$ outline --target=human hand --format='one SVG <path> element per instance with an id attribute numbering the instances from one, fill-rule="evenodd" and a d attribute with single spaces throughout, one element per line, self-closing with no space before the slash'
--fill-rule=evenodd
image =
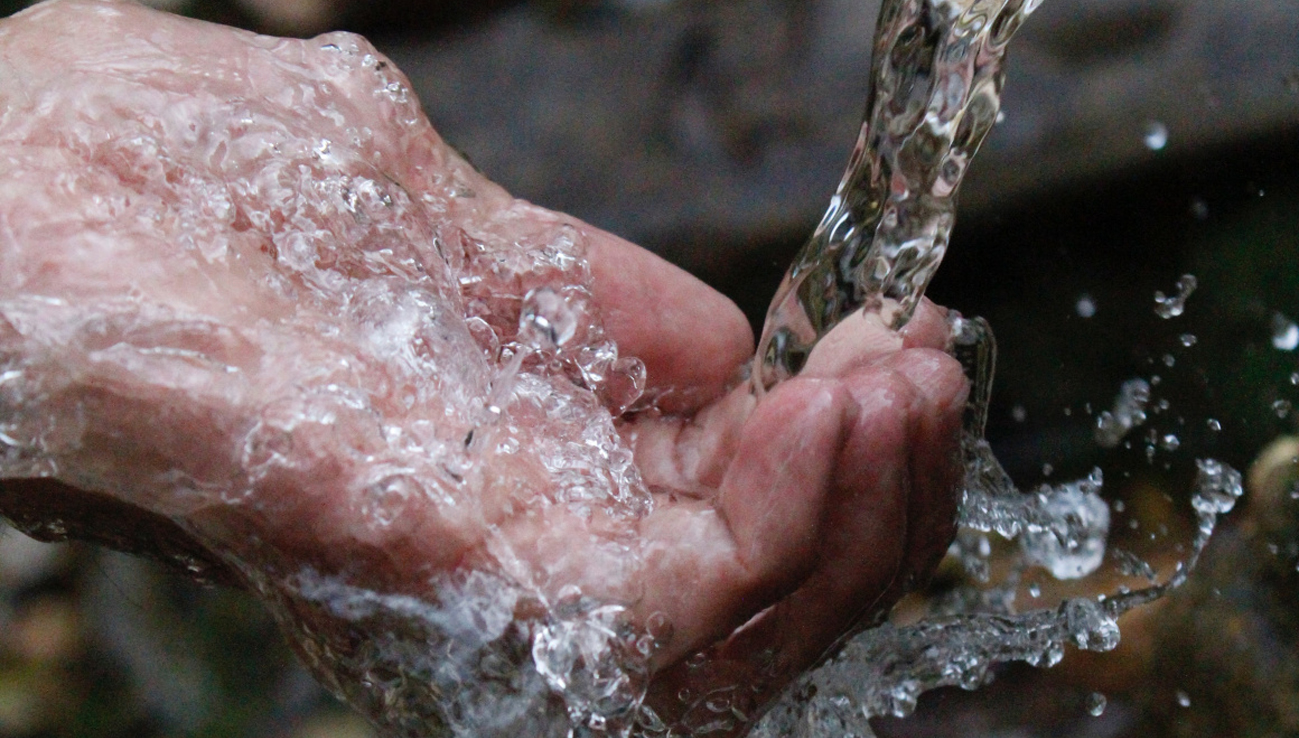
<path id="1" fill-rule="evenodd" d="M 826 338 L 803 373 L 757 400 L 738 375 L 753 349 L 745 319 L 730 302 L 677 268 L 603 231 L 512 198 L 466 164 L 429 128 L 403 78 L 362 40 L 340 33 L 305 41 L 268 39 L 112 2 L 55 2 L 0 24 L 0 509 L 13 518 L 167 556 L 248 586 L 271 605 L 300 651 L 326 684 L 396 731 L 467 725 L 482 735 L 518 731 L 523 719 L 502 706 L 500 685 L 565 719 L 645 703 L 667 724 L 742 733 L 786 683 L 891 604 L 941 556 L 952 536 L 965 379 L 947 354 L 944 313 L 927 303 L 901 335 L 859 316 Z M 562 634 L 598 634 L 587 661 L 630 639 L 609 680 L 562 655 Z M 492 672 L 483 653 L 520 655 L 511 664 L 536 678 Z M 496 688 L 446 696 L 444 686 L 472 679 Z M 587 696 L 537 696 L 532 683 Z"/>

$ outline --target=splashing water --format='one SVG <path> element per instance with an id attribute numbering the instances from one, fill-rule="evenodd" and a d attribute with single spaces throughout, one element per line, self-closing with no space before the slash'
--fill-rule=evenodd
<path id="1" fill-rule="evenodd" d="M 1155 311 L 1158 316 L 1165 319 L 1169 319 L 1181 316 L 1185 309 L 1186 301 L 1199 285 L 1195 276 L 1187 274 L 1180 277 L 1177 283 L 1177 293 L 1171 296 L 1167 296 L 1161 291 L 1155 292 Z"/>
<path id="2" fill-rule="evenodd" d="M 872 716 L 906 716 L 914 710 L 921 693 L 948 685 L 974 690 L 987 682 L 989 669 L 1000 663 L 1020 660 L 1039 667 L 1052 667 L 1062 659 L 1067 645 L 1098 652 L 1115 649 L 1120 637 L 1117 621 L 1122 614 L 1164 596 L 1184 584 L 1212 534 L 1219 517 L 1231 510 L 1243 492 L 1240 473 L 1215 460 L 1199 460 L 1192 502 L 1199 523 L 1188 555 L 1167 581 L 1133 591 L 1121 589 L 1115 594 L 1067 599 L 1054 608 L 1017 612 L 1007 606 L 1013 599 L 980 597 L 976 587 L 945 600 L 959 606 L 937 609 L 915 624 L 900 626 L 888 623 L 852 638 L 837 655 L 790 690 L 780 705 L 766 716 L 754 734 L 763 738 L 823 738 L 827 736 L 873 736 L 868 721 Z M 988 499 L 1014 499 L 1013 487 L 980 488 L 990 478 L 1005 477 L 982 441 L 976 444 L 974 458 L 982 464 L 968 474 L 962 524 L 974 528 L 1013 531 L 1020 535 L 1036 526 L 1006 517 L 985 518 Z M 1025 519 L 1032 520 L 1054 511 L 1027 501 Z M 1078 518 L 1070 513 L 1049 523 L 1061 531 Z M 954 548 L 960 548 L 964 536 L 959 536 Z"/>
<path id="3" fill-rule="evenodd" d="M 287 226 L 271 235 L 288 279 L 268 287 L 293 297 L 276 323 L 302 321 L 298 335 L 312 335 L 342 315 L 358 326 L 370 365 L 356 367 L 327 342 L 306 355 L 286 336 L 262 361 L 292 377 L 304 362 L 315 372 L 249 416 L 257 418 L 230 447 L 236 482 L 212 500 L 207 480 L 147 469 L 122 487 L 191 491 L 190 504 L 256 507 L 258 485 L 309 466 L 313 441 L 350 433 L 369 461 L 356 476 L 337 479 L 340 500 L 359 509 L 377 540 L 401 525 L 409 504 L 431 505 L 452 515 L 484 515 L 473 503 L 486 455 L 528 455 L 547 474 L 549 494 L 503 500 L 504 507 L 562 508 L 580 515 L 600 503 L 617 520 L 633 520 L 654 504 L 611 420 L 640 397 L 646 368 L 619 353 L 588 311 L 590 279 L 580 235 L 562 226 L 526 236 L 535 249 L 449 227 L 432 234 L 417 216 L 422 206 L 360 152 L 371 142 L 307 141 L 258 112 L 251 151 L 274 151 L 264 158 L 204 159 L 168 185 L 178 203 L 227 207 L 221 187 L 246 180 L 219 167 L 249 166 L 256 181 L 286 182 L 270 204 L 241 201 L 244 215 L 274 223 L 314 223 L 321 213 L 347 213 L 338 232 L 322 228 L 313 240 Z M 572 588 L 550 591 L 499 535 L 488 540 L 495 566 L 433 576 L 417 588 L 367 586 L 344 574 L 324 574 L 255 540 L 227 557 L 269 606 L 321 682 L 397 736 L 663 736 L 666 727 L 641 705 L 656 639 L 670 639 L 671 623 L 633 629 L 623 607 Z M 976 151 L 998 116 L 1005 45 L 1041 0 L 885 0 L 877 28 L 868 113 L 839 192 L 772 303 L 753 375 L 760 391 L 797 372 L 819 338 L 857 309 L 877 310 L 894 328 L 905 325 L 944 255 L 954 217 L 956 192 Z M 922 692 L 944 685 L 981 686 L 993 664 L 1016 659 L 1047 667 L 1062 659 L 1066 645 L 1104 651 L 1118 644 L 1117 616 L 1182 584 L 1217 522 L 1240 495 L 1240 475 L 1215 461 L 1201 461 L 1193 505 L 1199 522 L 1191 554 L 1168 582 L 1109 597 L 1068 599 L 1057 607 L 1016 613 L 1011 582 L 992 582 L 993 598 L 971 588 L 940 601 L 918 624 L 881 626 L 850 639 L 833 659 L 795 685 L 755 730 L 760 737 L 869 735 L 869 716 L 908 713 Z M 1061 578 L 1085 577 L 1104 560 L 1110 519 L 1099 474 L 1023 494 L 1015 488 L 983 439 L 996 347 L 986 321 L 952 316 L 952 349 L 973 380 L 964 447 L 967 467 L 956 556 L 986 571 L 992 534 L 1019 542 L 1016 572 L 1038 566 Z M 89 346 L 99 362 L 152 367 L 172 378 L 242 398 L 241 345 L 215 322 L 146 314 L 139 305 L 16 298 L 0 305 L 0 317 L 68 352 Z M 59 354 L 46 365 L 0 366 L 0 473 L 41 477 L 80 450 L 82 427 L 50 424 L 77 415 L 55 405 L 72 363 Z M 306 77 L 321 71 L 377 99 L 404 137 L 427 137 L 406 89 L 363 42 L 339 34 L 325 39 L 299 68 Z M 231 257 L 219 238 L 194 238 L 193 263 L 222 264 Z M 452 180 L 424 201 L 448 209 L 477 196 Z M 434 243 L 447 268 L 423 273 L 409 242 Z M 629 568 L 640 564 L 640 552 L 611 541 L 607 560 Z M 248 128 L 251 113 L 223 108 L 213 128 Z M 331 238 L 374 238 L 376 233 L 414 234 L 333 251 Z M 181 212 L 187 235 L 216 221 L 197 210 Z M 441 414 L 440 423 L 398 423 L 411 407 Z M 370 286 L 380 279 L 406 285 L 396 299 Z M 129 333 L 140 323 L 175 329 L 161 337 Z M 133 128 L 105 146 L 153 141 Z M 1194 280 L 1167 304 L 1178 315 Z M 44 127 L 59 122 L 35 115 L 12 117 Z M 104 332 L 126 336 L 100 352 Z M 378 384 L 392 396 L 370 396 L 362 388 Z M 128 161 L 157 159 L 149 148 Z M 356 264 L 334 258 L 356 252 Z"/>
<path id="4" fill-rule="evenodd" d="M 963 446 L 966 474 L 958 537 L 950 550 L 976 582 L 932 605 L 929 614 L 913 625 L 886 624 L 854 636 L 832 659 L 794 685 L 754 731 L 760 737 L 873 736 L 868 721 L 873 716 L 910 714 L 922 693 L 945 685 L 974 689 L 985 683 L 992 665 L 1014 660 L 1050 667 L 1062 659 L 1066 644 L 1093 651 L 1111 651 L 1119 642 L 1118 616 L 1182 586 L 1222 515 L 1229 511 L 1242 493 L 1241 475 L 1218 461 L 1199 460 L 1193 502 L 1199 524 L 1189 555 L 1166 582 L 1157 585 L 1153 568 L 1127 551 L 1110 552 L 1123 569 L 1143 575 L 1152 584 L 1140 590 L 1066 600 L 1055 608 L 1016 612 L 1013 599 L 1021 570 L 1037 565 L 1059 579 L 1077 579 L 1095 572 L 1105 558 L 1111 508 L 1100 496 L 1104 482 L 1099 468 L 1083 481 L 1044 486 L 1029 495 L 1017 490 L 983 438 L 995 361 L 995 340 L 983 319 L 951 318 L 953 350 L 972 382 Z M 973 156 L 998 114 L 1006 42 L 1038 3 L 900 0 L 884 4 L 876 32 L 872 84 L 865 120 L 846 173 L 822 221 L 789 270 L 770 307 L 755 361 L 754 384 L 759 392 L 798 372 L 819 340 L 855 310 L 877 311 L 895 329 L 906 324 L 943 257 L 954 220 L 956 192 Z M 1136 378 L 1124 384 L 1112 410 L 1098 417 L 1095 440 L 1103 447 L 1115 447 L 1131 429 L 1145 423 L 1151 383 Z M 1009 578 L 989 586 L 989 532 L 1020 543 Z M 1182 276 L 1172 297 L 1156 293 L 1156 314 L 1165 319 L 1180 316 L 1197 283 L 1193 275 Z M 1167 143 L 1161 126 L 1146 136 L 1147 146 L 1158 151 Z M 1105 697 L 1095 693 L 1085 707 L 1093 716 L 1104 713 Z M 1084 295 L 1077 312 L 1085 318 L 1095 313 L 1094 303 Z M 1035 600 L 1041 593 L 1034 583 L 1028 590 Z"/>
<path id="5" fill-rule="evenodd" d="M 1097 443 L 1104 448 L 1115 448 L 1131 430 L 1142 425 L 1147 419 L 1147 405 L 1150 399 L 1151 391 L 1150 383 L 1143 379 L 1137 378 L 1123 383 L 1111 410 L 1101 412 L 1097 419 L 1094 437 Z"/>

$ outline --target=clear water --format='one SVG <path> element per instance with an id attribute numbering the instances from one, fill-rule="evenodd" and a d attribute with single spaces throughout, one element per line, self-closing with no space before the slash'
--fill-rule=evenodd
<path id="1" fill-rule="evenodd" d="M 1221 515 L 1229 511 L 1243 492 L 1240 474 L 1215 460 L 1199 460 L 1192 501 L 1198 524 L 1188 555 L 1162 584 L 1149 564 L 1129 552 L 1107 548 L 1111 516 L 1099 468 L 1086 478 L 1022 493 L 1014 486 L 982 437 L 997 352 L 990 328 L 981 318 L 952 320 L 953 344 L 974 386 L 965 424 L 966 478 L 958 537 L 949 554 L 961 561 L 969 582 L 930 605 L 928 614 L 911 624 L 888 624 L 860 633 L 829 661 L 791 688 L 754 732 L 762 738 L 871 736 L 870 717 L 909 715 L 922 693 L 943 686 L 980 687 L 994 664 L 1017 660 L 1048 668 L 1062 660 L 1066 645 L 1093 651 L 1112 650 L 1119 642 L 1118 616 L 1164 595 L 1185 582 Z M 759 391 L 797 373 L 818 340 L 855 310 L 877 311 L 896 329 L 906 324 L 947 249 L 961 179 L 999 112 L 1005 45 L 1038 2 L 1011 2 L 886 0 L 876 33 L 872 82 L 866 117 L 849 166 L 823 220 L 791 266 L 769 310 L 758 352 L 755 385 Z M 1147 586 L 1022 609 L 1015 603 L 1022 575 L 1037 566 L 1061 581 L 1084 578 L 1098 570 L 1108 555 L 1126 575 L 1146 580 Z M 1151 383 L 1137 378 L 1122 385 L 1111 409 L 1098 415 L 1094 437 L 1100 447 L 1113 448 L 1146 421 Z M 1181 315 L 1197 281 L 1185 274 L 1173 295 L 1156 294 L 1156 314 L 1165 319 Z M 999 556 L 1000 578 L 993 579 L 989 533 L 1019 544 L 1013 554 Z M 1181 441 L 1170 433 L 1147 449 L 1175 450 Z M 1106 698 L 1096 693 L 1086 703 L 1091 715 L 1103 714 Z M 1096 309 L 1087 297 L 1078 312 L 1088 318 Z M 1033 583 L 1026 591 L 1036 601 L 1041 589 Z M 1276 334 L 1288 338 L 1289 321 Z"/>
<path id="2" fill-rule="evenodd" d="M 403 85 L 363 41 L 340 33 L 287 49 L 304 90 L 326 80 L 384 113 L 360 127 L 325 119 L 290 127 L 268 98 L 208 110 L 212 150 L 167 159 L 177 169 L 129 211 L 109 186 L 88 176 L 71 184 L 101 196 L 92 212 L 71 214 L 97 224 L 121 216 L 167 247 L 164 275 L 204 275 L 187 299 L 199 300 L 253 252 L 230 232 L 235 210 L 267 233 L 281 268 L 250 289 L 273 319 L 248 332 L 242 318 L 208 310 L 163 310 L 87 271 L 61 296 L 5 290 L 0 310 L 0 476 L 46 475 L 112 493 L 181 519 L 202 509 L 260 509 L 278 478 L 309 477 L 365 521 L 361 534 L 383 542 L 416 505 L 470 526 L 484 523 L 486 489 L 511 489 L 499 508 L 537 516 L 556 510 L 579 517 L 599 507 L 613 522 L 635 520 L 654 505 L 610 416 L 637 401 L 645 382 L 643 364 L 620 355 L 588 309 L 590 278 L 579 233 L 551 221 L 512 240 L 428 223 L 425 209 L 462 213 L 498 193 L 472 191 L 468 170 L 425 182 L 397 156 L 375 152 L 389 140 L 425 154 L 439 145 Z M 669 729 L 641 705 L 656 642 L 671 636 L 670 622 L 632 628 L 622 599 L 558 585 L 565 572 L 525 558 L 494 525 L 484 544 L 486 562 L 456 575 L 432 573 L 420 587 L 387 587 L 344 572 L 327 574 L 273 545 L 195 523 L 192 530 L 246 574 L 319 679 L 393 736 L 662 736 Z M 1024 493 L 1016 489 L 982 439 L 995 362 L 992 330 L 980 319 L 953 319 L 953 344 L 974 385 L 966 422 L 963 527 L 950 553 L 970 572 L 970 584 L 931 604 L 923 619 L 865 630 L 790 690 L 754 731 L 764 737 L 868 735 L 870 716 L 907 714 L 923 692 L 941 686 L 979 687 L 994 663 L 1017 659 L 1048 667 L 1061 659 L 1066 645 L 1103 651 L 1118 644 L 1117 617 L 1184 582 L 1215 524 L 1241 494 L 1240 475 L 1213 460 L 1201 460 L 1192 504 L 1199 523 L 1190 553 L 1169 579 L 1139 589 L 1023 610 L 1015 602 L 1022 573 L 1036 567 L 1065 579 L 1085 577 L 1115 553 L 1105 545 L 1111 520 L 1100 474 Z M 753 372 L 759 391 L 796 373 L 816 341 L 855 309 L 878 310 L 895 328 L 905 324 L 947 249 L 959 183 L 998 113 L 1005 46 L 1037 3 L 1033 0 L 888 0 L 880 15 L 867 117 L 838 194 L 774 300 Z M 165 89 L 68 79 L 69 103 L 7 118 L 0 134 L 10 137 L 75 134 L 104 162 L 155 162 L 158 151 L 193 152 L 189 114 Z M 97 447 L 87 427 L 118 427 L 77 392 L 85 386 L 126 386 L 144 376 L 144 388 L 196 392 L 251 422 L 213 429 L 200 454 L 147 460 L 123 470 L 117 450 Z M 90 116 L 84 105 L 134 96 L 166 124 L 145 129 L 132 117 Z M 613 538 L 599 552 L 612 579 L 644 564 L 637 542 Z M 74 161 L 13 159 L 20 175 L 84 171 Z M 344 443 L 363 460 L 342 472 L 316 467 L 322 454 Z M 992 576 L 993 536 L 1017 542 L 1009 573 Z M 1121 394 L 1113 434 L 1139 425 L 1140 400 Z M 113 263 L 113 239 L 102 239 L 72 264 Z M 486 480 L 483 472 L 503 459 L 521 459 L 515 478 Z M 122 4 L 94 21 L 96 26 L 144 9 Z M 1194 283 L 1158 304 L 1179 313 Z M 1123 556 L 1124 565 L 1144 573 L 1141 560 Z"/>
<path id="3" fill-rule="evenodd" d="M 1009 41 L 1041 0 L 889 0 L 884 2 L 876 28 L 871 79 L 865 118 L 849 164 L 825 215 L 789 270 L 770 307 L 758 350 L 757 384 L 764 388 L 799 371 L 817 340 L 859 308 L 880 312 L 897 329 L 908 321 L 945 254 L 954 220 L 958 189 L 976 152 L 997 120 L 1004 77 L 1003 62 Z"/>

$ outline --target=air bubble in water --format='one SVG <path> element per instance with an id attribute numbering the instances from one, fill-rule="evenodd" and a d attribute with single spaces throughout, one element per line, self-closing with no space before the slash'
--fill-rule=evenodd
<path id="1" fill-rule="evenodd" d="M 1272 323 L 1272 344 L 1274 348 L 1284 351 L 1292 351 L 1299 347 L 1299 326 L 1286 316 L 1278 312 L 1273 314 Z"/>
<path id="2" fill-rule="evenodd" d="M 1190 695 L 1182 690 L 1177 690 L 1175 694 L 1175 698 L 1178 705 L 1184 708 L 1190 707 L 1191 703 Z"/>
<path id="3" fill-rule="evenodd" d="M 1159 317 L 1166 319 L 1177 317 L 1183 314 L 1186 301 L 1198 286 L 1198 281 L 1194 275 L 1187 274 L 1182 276 L 1177 283 L 1178 292 L 1171 297 L 1158 290 L 1155 294 L 1155 300 L 1156 304 L 1155 311 Z"/>
<path id="4" fill-rule="evenodd" d="M 1272 403 L 1272 409 L 1278 418 L 1286 418 L 1291 412 L 1293 408 L 1291 402 L 1287 400 L 1281 399 Z"/>
<path id="5" fill-rule="evenodd" d="M 1196 344 L 1198 339 L 1194 334 L 1187 333 L 1180 336 L 1179 341 L 1183 346 L 1188 348 Z"/>
<path id="6" fill-rule="evenodd" d="M 1214 418 L 1210 418 L 1206 420 L 1206 425 L 1208 429 L 1212 432 L 1219 432 L 1223 429 L 1220 421 Z"/>
<path id="7" fill-rule="evenodd" d="M 554 349 L 564 345 L 575 335 L 578 324 L 578 314 L 559 293 L 548 287 L 532 290 L 525 296 L 519 322 L 519 337 L 536 349 Z"/>
<path id="8" fill-rule="evenodd" d="M 1100 717 L 1105 711 L 1107 704 L 1107 699 L 1104 694 L 1097 692 L 1093 692 L 1085 698 L 1085 706 L 1088 713 L 1095 717 Z"/>
<path id="9" fill-rule="evenodd" d="M 1160 448 L 1169 452 L 1176 451 L 1180 446 L 1180 441 L 1179 437 L 1173 434 L 1165 434 L 1160 440 Z"/>
<path id="10" fill-rule="evenodd" d="M 1158 121 L 1151 121 L 1146 124 L 1143 136 L 1143 141 L 1146 147 L 1153 151 L 1158 151 L 1164 149 L 1168 142 L 1168 131 L 1166 126 L 1162 123 Z"/>
<path id="11" fill-rule="evenodd" d="M 1290 375 L 1289 380 L 1291 385 L 1299 385 L 1299 372 L 1295 372 Z"/>
<path id="12" fill-rule="evenodd" d="M 1034 598 L 1037 598 L 1041 596 L 1041 591 L 1040 587 L 1037 583 L 1029 584 L 1028 591 L 1029 595 Z"/>

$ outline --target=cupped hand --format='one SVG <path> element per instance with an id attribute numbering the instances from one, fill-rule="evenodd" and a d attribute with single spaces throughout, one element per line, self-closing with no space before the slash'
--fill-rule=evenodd
<path id="1" fill-rule="evenodd" d="M 273 606 L 305 657 L 330 686 L 384 722 L 392 701 L 374 677 L 375 662 L 400 671 L 413 662 L 369 649 L 361 608 L 320 592 L 364 592 L 404 613 L 457 606 L 450 594 L 481 572 L 510 587 L 509 614 L 527 641 L 560 612 L 616 612 L 620 625 L 652 637 L 643 651 L 645 706 L 676 732 L 742 733 L 791 679 L 826 655 L 844 635 L 869 624 L 937 563 L 952 537 L 965 380 L 946 348 L 944 311 L 926 302 L 901 334 L 861 315 L 847 320 L 818 347 L 802 374 L 758 398 L 743 377 L 753 338 L 735 305 L 684 272 L 613 235 L 510 197 L 469 166 L 432 131 L 402 76 L 363 40 L 341 33 L 306 41 L 267 38 L 168 16 L 125 3 L 63 0 L 0 23 L 0 511 L 32 530 L 64 531 L 187 563 L 249 586 Z M 430 726 L 484 718 L 435 704 Z"/>

